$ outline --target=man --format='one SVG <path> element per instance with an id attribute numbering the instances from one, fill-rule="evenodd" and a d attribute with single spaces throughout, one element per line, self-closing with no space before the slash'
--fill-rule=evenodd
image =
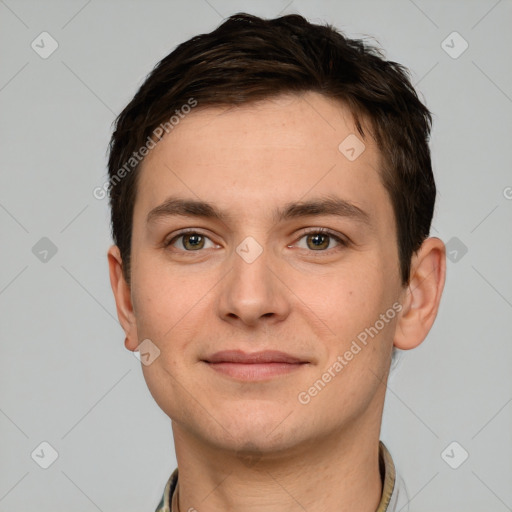
<path id="1" fill-rule="evenodd" d="M 269 20 L 238 13 L 212 32 L 187 40 L 158 64 L 118 119 L 110 148 L 109 171 L 114 245 L 108 252 L 111 283 L 128 350 L 140 350 L 144 376 L 154 399 L 171 419 L 178 467 L 169 478 L 158 511 L 306 511 L 367 512 L 396 510 L 400 495 L 392 457 L 379 438 L 387 380 L 394 348 L 408 350 L 421 344 L 436 318 L 445 277 L 445 248 L 441 240 L 428 237 L 436 194 L 429 153 L 430 113 L 419 100 L 404 69 L 361 41 L 348 39 L 331 27 L 311 24 L 297 14 Z"/>

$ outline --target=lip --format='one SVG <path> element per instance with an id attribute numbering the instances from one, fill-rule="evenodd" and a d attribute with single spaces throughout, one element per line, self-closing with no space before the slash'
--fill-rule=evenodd
<path id="1" fill-rule="evenodd" d="M 240 350 L 228 350 L 217 352 L 203 361 L 211 368 L 220 373 L 238 380 L 249 381 L 267 380 L 274 377 L 286 375 L 299 369 L 305 366 L 309 361 L 282 352 L 269 350 L 251 353 L 246 353 Z"/>
<path id="2" fill-rule="evenodd" d="M 307 360 L 278 351 L 268 350 L 250 353 L 246 353 L 240 350 L 225 350 L 217 352 L 205 359 L 206 362 L 211 363 L 230 363 L 253 364 L 276 363 L 285 363 L 289 364 L 304 363 L 308 362 Z"/>

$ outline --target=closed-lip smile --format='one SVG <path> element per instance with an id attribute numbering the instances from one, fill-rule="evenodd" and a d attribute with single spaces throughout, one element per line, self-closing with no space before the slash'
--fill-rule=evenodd
<path id="1" fill-rule="evenodd" d="M 246 353 L 241 350 L 223 350 L 215 353 L 207 358 L 205 362 L 214 363 L 219 363 L 223 362 L 249 364 L 264 363 L 287 363 L 291 364 L 302 363 L 306 363 L 307 361 L 298 357 L 292 356 L 283 352 L 271 350 L 259 351 L 261 352 Z"/>
<path id="2" fill-rule="evenodd" d="M 266 380 L 281 375 L 288 374 L 306 365 L 309 361 L 280 351 L 268 350 L 250 353 L 243 352 L 242 350 L 224 350 L 215 353 L 202 361 L 206 363 L 214 370 L 237 380 L 251 381 Z"/>

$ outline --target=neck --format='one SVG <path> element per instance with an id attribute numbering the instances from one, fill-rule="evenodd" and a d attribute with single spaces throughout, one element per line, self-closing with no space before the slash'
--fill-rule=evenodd
<path id="1" fill-rule="evenodd" d="M 346 512 L 357 510 L 361 512 L 375 512 L 381 499 L 382 483 L 379 467 L 379 428 L 373 428 L 373 432 L 356 425 L 321 439 L 316 438 L 286 451 L 263 454 L 254 459 L 243 459 L 239 456 L 203 442 L 173 421 L 173 431 L 179 471 L 179 508 L 181 512 L 192 510 L 203 512 L 213 512 L 237 510 L 247 512 L 295 512 L 301 509 L 311 511 L 316 510 Z"/>

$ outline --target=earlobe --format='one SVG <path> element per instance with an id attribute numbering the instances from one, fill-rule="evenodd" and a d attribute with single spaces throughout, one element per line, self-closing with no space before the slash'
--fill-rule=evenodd
<path id="1" fill-rule="evenodd" d="M 119 249 L 115 244 L 109 248 L 107 255 L 109 267 L 110 281 L 116 304 L 116 307 L 119 321 L 126 335 L 125 344 L 126 348 L 133 351 L 138 345 L 137 331 L 131 296 L 131 290 L 124 277 L 122 260 Z"/>
<path id="2" fill-rule="evenodd" d="M 415 348 L 425 339 L 432 326 L 437 314 L 445 281 L 446 268 L 445 245 L 439 238 L 432 237 L 425 240 L 420 248 L 412 259 L 410 283 L 404 291 L 402 303 L 403 307 L 400 317 L 397 323 L 394 340 L 394 346 L 403 350 Z"/>

